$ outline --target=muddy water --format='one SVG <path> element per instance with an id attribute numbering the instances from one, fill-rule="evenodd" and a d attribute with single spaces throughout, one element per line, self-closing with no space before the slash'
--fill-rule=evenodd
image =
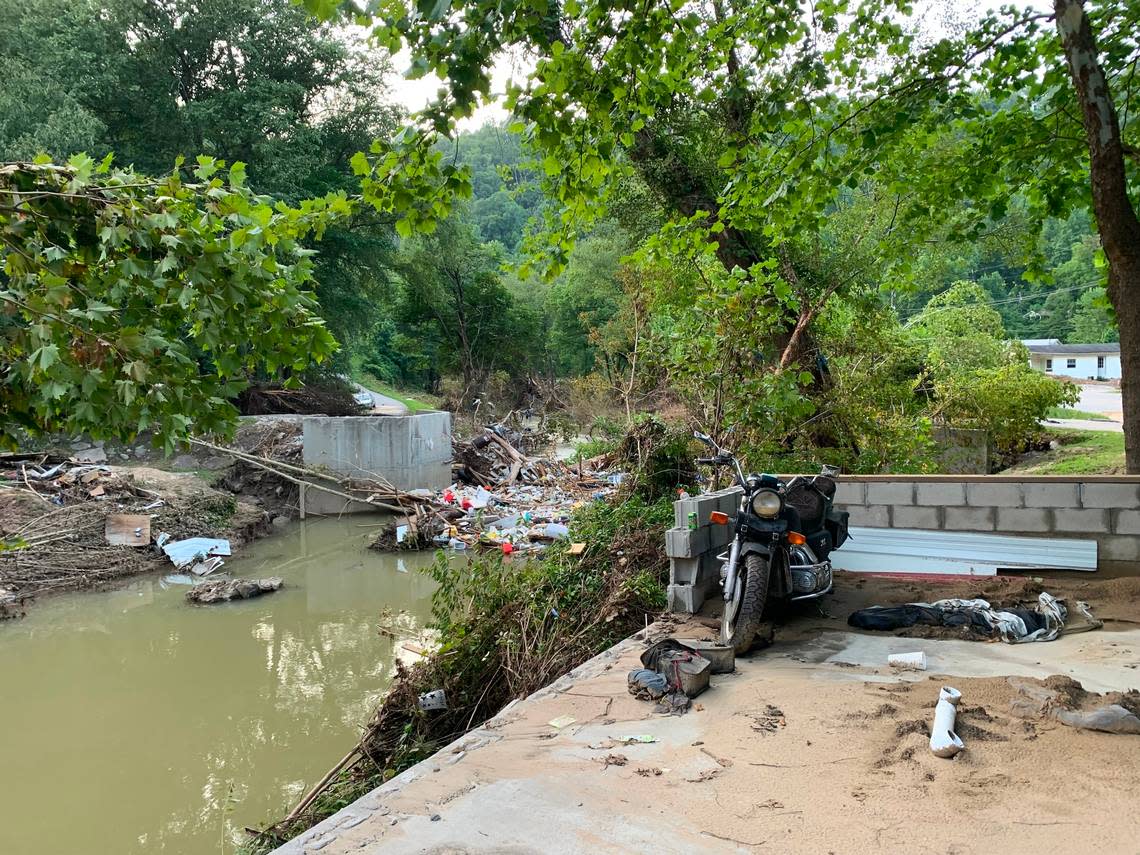
<path id="1" fill-rule="evenodd" d="M 226 565 L 236 576 L 282 575 L 287 587 L 255 601 L 192 608 L 182 600 L 186 589 L 148 576 L 115 591 L 68 595 L 36 604 L 24 620 L 0 622 L 0 854 L 80 853 L 95 855 L 162 852 L 183 855 L 230 852 L 242 841 L 241 828 L 277 816 L 345 753 L 390 680 L 396 656 L 412 657 L 399 642 L 418 637 L 434 583 L 417 569 L 432 561 L 431 553 L 397 557 L 363 549 L 374 519 L 355 517 L 298 523 L 279 534 L 242 548 Z M 381 624 L 396 628 L 395 641 L 377 631 Z"/>

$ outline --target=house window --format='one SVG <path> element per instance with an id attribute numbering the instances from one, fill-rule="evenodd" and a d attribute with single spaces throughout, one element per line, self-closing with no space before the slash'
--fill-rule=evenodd
<path id="1" fill-rule="evenodd" d="M 1069 369 L 1075 369 L 1077 365 L 1077 360 L 1074 358 L 1068 358 L 1066 361 L 1066 367 Z"/>
<path id="2" fill-rule="evenodd" d="M 1045 372 L 1051 372 L 1053 367 L 1053 359 L 1046 359 L 1045 364 Z"/>
<path id="3" fill-rule="evenodd" d="M 1102 371 L 1105 367 L 1105 356 L 1097 356 L 1097 368 Z"/>

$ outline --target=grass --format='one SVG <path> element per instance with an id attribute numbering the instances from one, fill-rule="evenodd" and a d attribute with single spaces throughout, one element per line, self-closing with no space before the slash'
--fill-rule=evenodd
<path id="1" fill-rule="evenodd" d="M 1125 472 L 1124 449 L 1124 437 L 1122 433 L 1103 431 L 1049 431 L 1049 435 L 1059 442 L 1059 446 L 1046 452 L 1026 456 L 1021 462 L 1007 470 L 1008 474 L 1061 475 L 1116 474 Z"/>
<path id="2" fill-rule="evenodd" d="M 1061 407 L 1052 407 L 1047 413 L 1047 417 L 1053 419 L 1077 419 L 1101 421 L 1112 421 L 1109 417 L 1101 413 L 1090 412 Z"/>

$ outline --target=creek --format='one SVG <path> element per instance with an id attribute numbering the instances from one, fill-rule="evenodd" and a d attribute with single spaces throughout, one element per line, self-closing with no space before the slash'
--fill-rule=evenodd
<path id="1" fill-rule="evenodd" d="M 259 599 L 209 606 L 192 606 L 183 601 L 187 588 L 155 576 L 139 577 L 114 590 L 61 595 L 32 604 L 25 619 L 0 622 L 0 741 L 4 783 L 0 852 L 21 855 L 60 853 L 92 855 L 231 853 L 246 839 L 242 829 L 279 817 L 350 748 L 391 680 L 397 658 L 411 661 L 429 612 L 434 581 L 419 569 L 434 561 L 433 553 L 385 554 L 364 548 L 378 521 L 375 517 L 355 516 L 294 522 L 268 538 L 237 548 L 223 569 L 244 578 L 281 576 L 286 587 Z"/>

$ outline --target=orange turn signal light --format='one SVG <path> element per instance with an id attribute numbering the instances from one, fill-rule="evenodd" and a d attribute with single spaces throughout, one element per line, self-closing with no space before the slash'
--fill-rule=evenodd
<path id="1" fill-rule="evenodd" d="M 712 524 L 725 525 L 729 522 L 729 517 L 726 513 L 715 511 L 710 513 L 710 521 Z"/>
<path id="2" fill-rule="evenodd" d="M 793 545 L 802 545 L 806 544 L 806 538 L 803 534 L 796 532 L 789 532 L 788 538 L 789 543 Z"/>

